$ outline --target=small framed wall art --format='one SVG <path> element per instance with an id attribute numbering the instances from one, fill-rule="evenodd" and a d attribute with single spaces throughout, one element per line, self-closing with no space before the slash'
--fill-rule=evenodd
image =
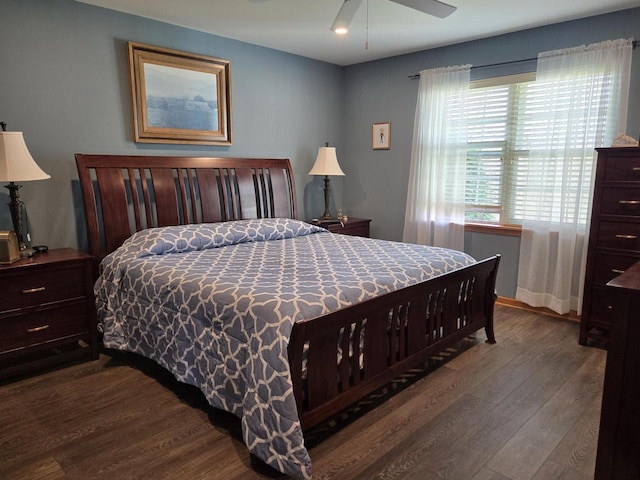
<path id="1" fill-rule="evenodd" d="M 230 62 L 226 60 L 136 43 L 128 42 L 133 111 L 134 136 L 135 142 L 228 145 L 232 144 L 231 122 Z"/>
<path id="2" fill-rule="evenodd" d="M 379 122 L 373 123 L 372 130 L 372 150 L 389 150 L 391 143 L 390 144 L 391 136 L 391 122 Z"/>

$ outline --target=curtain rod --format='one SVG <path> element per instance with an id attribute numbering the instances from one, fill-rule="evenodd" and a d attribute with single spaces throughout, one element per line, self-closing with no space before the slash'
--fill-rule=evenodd
<path id="1" fill-rule="evenodd" d="M 478 69 L 495 67 L 515 64 L 529 62 L 537 60 L 537 57 L 529 58 L 511 61 L 488 64 L 476 66 L 472 66 L 470 70 Z M 419 79 L 421 74 L 413 74 L 415 75 L 410 75 L 406 78 L 413 79 Z M 638 41 L 633 40 L 632 43 L 632 48 L 635 49 L 638 45 Z"/>

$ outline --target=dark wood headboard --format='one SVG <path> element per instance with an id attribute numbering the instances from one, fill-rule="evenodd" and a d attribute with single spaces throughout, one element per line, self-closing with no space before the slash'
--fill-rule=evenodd
<path id="1" fill-rule="evenodd" d="M 153 227 L 257 218 L 272 218 L 276 217 L 297 218 L 295 189 L 293 174 L 289 159 L 224 158 L 103 155 L 75 154 L 83 199 L 90 253 L 100 259 L 117 248 L 134 232 Z"/>

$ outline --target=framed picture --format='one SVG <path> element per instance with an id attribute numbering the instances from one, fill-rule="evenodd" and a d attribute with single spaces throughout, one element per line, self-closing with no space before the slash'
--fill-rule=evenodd
<path id="1" fill-rule="evenodd" d="M 372 130 L 372 146 L 373 150 L 389 150 L 391 145 L 390 141 L 391 127 L 391 122 L 380 122 L 378 123 L 373 123 Z"/>
<path id="2" fill-rule="evenodd" d="M 230 62 L 226 60 L 167 49 L 128 41 L 129 64 L 133 110 L 134 140 L 138 142 L 219 145 L 232 145 L 231 120 Z"/>

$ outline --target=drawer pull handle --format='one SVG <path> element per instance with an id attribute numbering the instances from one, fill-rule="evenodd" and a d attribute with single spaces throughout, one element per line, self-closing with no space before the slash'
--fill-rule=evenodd
<path id="1" fill-rule="evenodd" d="M 626 239 L 630 240 L 637 239 L 637 236 L 635 235 L 628 235 L 622 234 L 618 234 L 614 236 L 619 239 Z"/>
<path id="2" fill-rule="evenodd" d="M 607 308 L 609 310 L 613 310 L 613 306 L 612 305 L 608 305 Z"/>
<path id="3" fill-rule="evenodd" d="M 640 174 L 640 167 L 633 167 L 632 169 L 632 173 L 636 175 Z"/>
<path id="4" fill-rule="evenodd" d="M 615 269 L 611 269 L 612 273 L 619 274 L 625 273 L 624 272 L 624 270 Z"/>
<path id="5" fill-rule="evenodd" d="M 640 204 L 640 200 L 619 200 L 619 204 L 624 205 L 638 205 Z"/>
<path id="6" fill-rule="evenodd" d="M 45 330 L 49 328 L 49 325 L 45 325 L 37 327 L 27 329 L 27 332 L 30 333 L 34 333 L 39 332 Z"/>
<path id="7" fill-rule="evenodd" d="M 22 290 L 23 295 L 24 294 L 28 294 L 40 292 L 45 290 L 46 287 L 42 286 L 44 287 L 39 287 L 28 289 Z"/>

